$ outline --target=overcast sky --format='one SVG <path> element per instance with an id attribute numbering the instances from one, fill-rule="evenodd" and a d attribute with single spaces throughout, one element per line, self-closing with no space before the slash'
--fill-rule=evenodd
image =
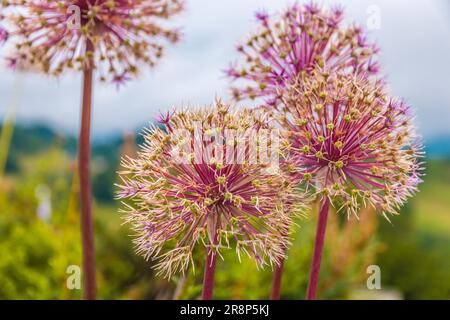
<path id="1" fill-rule="evenodd" d="M 201 104 L 210 104 L 216 96 L 228 99 L 228 80 L 223 77 L 222 70 L 238 57 L 233 46 L 255 27 L 254 10 L 265 9 L 270 13 L 281 10 L 293 1 L 273 0 L 229 0 L 225 1 L 187 0 L 187 11 L 177 19 L 177 25 L 183 26 L 184 40 L 176 46 L 168 48 L 167 54 L 155 70 L 145 69 L 141 78 L 129 83 L 118 92 L 114 86 L 98 84 L 95 88 L 94 111 L 94 135 L 99 136 L 139 128 L 163 111 L 174 106 L 195 106 Z M 379 43 L 383 68 L 388 77 L 392 93 L 405 99 L 416 108 L 420 131 L 428 138 L 450 134 L 450 5 L 448 0 L 343 0 L 339 1 L 321 1 L 328 4 L 344 4 L 347 20 L 354 20 L 365 25 L 369 16 L 368 11 L 375 5 L 381 11 L 380 29 L 371 30 L 371 38 Z M 76 74 L 57 80 L 37 75 L 21 75 L 12 73 L 2 67 L 0 71 L 0 118 L 4 117 L 14 95 L 14 88 L 18 89 L 18 103 L 17 117 L 20 122 L 43 122 L 63 131 L 75 133 L 79 124 L 80 92 L 81 77 Z"/>

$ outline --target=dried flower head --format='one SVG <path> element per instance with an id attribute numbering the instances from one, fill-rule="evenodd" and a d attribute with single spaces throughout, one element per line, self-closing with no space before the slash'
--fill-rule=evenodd
<path id="1" fill-rule="evenodd" d="M 356 75 L 338 75 L 316 70 L 311 75 L 299 77 L 285 92 L 280 120 L 289 132 L 291 137 L 292 150 L 297 174 L 302 178 L 303 185 L 321 196 L 328 196 L 338 207 L 356 215 L 361 206 L 372 206 L 384 214 L 396 214 L 403 203 L 417 191 L 417 186 L 421 181 L 421 147 L 414 132 L 412 111 L 404 102 L 389 98 L 382 84 Z"/>
<path id="2" fill-rule="evenodd" d="M 8 10 L 6 16 L 16 28 L 10 32 L 15 38 L 16 51 L 11 58 L 20 63 L 34 66 L 44 73 L 57 76 L 70 69 L 80 70 L 91 66 L 99 70 L 101 81 L 116 81 L 138 74 L 138 64 L 143 63 L 152 67 L 163 54 L 163 47 L 161 40 L 176 42 L 179 38 L 179 31 L 163 27 L 164 22 L 183 9 L 182 0 L 39 0 L 3 0 L 5 6 Z"/>
<path id="3" fill-rule="evenodd" d="M 291 182 L 283 176 L 282 170 L 273 170 L 272 157 L 268 162 L 254 161 L 251 149 L 260 150 L 265 145 L 278 155 L 282 153 L 283 143 L 278 143 L 271 132 L 271 127 L 265 114 L 252 110 L 236 110 L 217 101 L 215 107 L 192 111 L 172 112 L 160 118 L 161 127 L 154 127 L 144 133 L 145 143 L 136 159 L 123 159 L 124 170 L 120 172 L 123 182 L 118 193 L 118 199 L 130 199 L 130 204 L 125 208 L 126 219 L 137 234 L 135 241 L 138 253 L 157 261 L 156 267 L 163 276 L 169 277 L 178 271 L 185 271 L 192 259 L 193 250 L 200 244 L 220 255 L 221 251 L 236 246 L 237 255 L 244 253 L 254 258 L 259 266 L 276 263 L 282 258 L 289 240 L 286 236 L 291 222 L 291 214 L 304 204 L 290 192 Z"/>
<path id="4" fill-rule="evenodd" d="M 259 22 L 259 30 L 248 38 L 247 42 L 237 46 L 237 50 L 243 58 L 244 62 L 242 66 L 233 65 L 227 71 L 227 75 L 234 80 L 243 80 L 242 85 L 232 88 L 233 95 L 236 100 L 263 97 L 268 105 L 276 105 L 279 101 L 277 91 L 277 87 L 284 87 L 285 83 L 296 78 L 302 71 L 309 72 L 317 65 L 339 72 L 372 74 L 378 72 L 378 66 L 374 58 L 378 50 L 373 44 L 368 43 L 362 29 L 356 26 L 343 26 L 343 10 L 338 7 L 328 10 L 311 3 L 307 5 L 294 4 L 279 15 L 271 17 L 265 13 L 257 13 L 256 17 Z"/>

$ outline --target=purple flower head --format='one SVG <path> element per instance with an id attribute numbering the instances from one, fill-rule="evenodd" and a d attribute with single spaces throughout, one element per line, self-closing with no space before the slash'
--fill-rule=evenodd
<path id="1" fill-rule="evenodd" d="M 170 126 L 170 124 L 171 120 L 175 113 L 175 111 L 168 111 L 164 114 L 161 114 L 158 119 L 158 122 L 166 126 Z M 172 129 L 170 128 L 169 128 L 170 130 Z"/>
<path id="2" fill-rule="evenodd" d="M 5 0 L 5 16 L 15 27 L 10 33 L 16 47 L 15 58 L 25 65 L 33 66 L 38 70 L 50 75 L 58 76 L 68 70 L 81 70 L 89 66 L 97 69 L 102 81 L 115 82 L 124 75 L 137 76 L 140 63 L 153 67 L 162 55 L 164 41 L 177 42 L 179 38 L 179 31 L 162 26 L 183 8 L 182 0 L 62 0 L 58 1 L 38 0 Z"/>
<path id="3" fill-rule="evenodd" d="M 235 247 L 238 254 L 245 253 L 254 258 L 259 266 L 278 263 L 284 254 L 289 241 L 286 236 L 291 222 L 291 214 L 297 211 L 304 204 L 299 197 L 290 191 L 292 182 L 281 170 L 270 170 L 271 162 L 264 163 L 251 161 L 250 150 L 257 145 L 261 148 L 262 140 L 254 141 L 250 132 L 266 137 L 266 131 L 272 128 L 265 114 L 254 110 L 234 109 L 217 102 L 215 107 L 192 111 L 181 111 L 168 114 L 162 118 L 163 128 L 156 126 L 144 133 L 145 142 L 137 159 L 123 159 L 124 171 L 120 173 L 123 182 L 119 187 L 118 198 L 130 200 L 125 207 L 126 218 L 136 233 L 135 243 L 139 254 L 157 261 L 156 267 L 163 276 L 169 277 L 179 271 L 184 271 L 192 261 L 192 253 L 196 247 L 203 246 L 216 254 L 221 254 L 222 250 Z M 278 155 L 286 144 L 270 140 L 270 144 Z"/>
<path id="4" fill-rule="evenodd" d="M 7 31 L 7 30 L 0 26 L 0 45 L 2 45 L 8 40 L 9 34 Z"/>
<path id="5" fill-rule="evenodd" d="M 343 8 L 337 7 L 327 10 L 312 2 L 306 5 L 294 4 L 277 16 L 271 16 L 260 20 L 259 30 L 250 36 L 246 42 L 238 46 L 240 55 L 246 63 L 232 65 L 225 73 L 233 80 L 243 80 L 231 89 L 235 100 L 262 98 L 266 101 L 279 102 L 277 95 L 278 88 L 297 77 L 302 71 L 310 72 L 317 66 L 326 67 L 334 72 L 347 73 L 373 74 L 379 71 L 374 61 L 378 49 L 367 41 L 366 37 L 361 28 L 353 25 L 343 26 Z"/>
<path id="6" fill-rule="evenodd" d="M 334 5 L 336 6 L 332 7 L 332 17 L 337 20 L 340 20 L 344 13 L 344 9 L 343 6 L 339 5 Z"/>
<path id="7" fill-rule="evenodd" d="M 120 89 L 121 86 L 124 86 L 127 82 L 131 80 L 131 77 L 125 72 L 119 75 L 116 75 L 114 76 L 112 81 L 116 86 L 117 89 Z"/>
<path id="8" fill-rule="evenodd" d="M 304 5 L 304 8 L 305 12 L 311 15 L 315 15 L 319 13 L 320 11 L 320 7 L 315 3 L 311 1 L 311 2 Z M 295 5 L 294 8 L 298 10 L 298 5 Z"/>
<path id="9" fill-rule="evenodd" d="M 420 182 L 422 149 L 415 136 L 411 109 L 404 102 L 389 98 L 382 84 L 357 75 L 329 73 L 322 71 L 314 71 L 309 75 L 303 74 L 285 89 L 282 99 L 282 111 L 279 116 L 281 124 L 286 127 L 291 138 L 291 150 L 294 160 L 292 165 L 296 168 L 295 173 L 302 181 L 304 186 L 318 195 L 328 197 L 341 209 L 356 215 L 361 206 L 372 206 L 380 211 L 386 218 L 388 214 L 396 214 L 403 203 L 417 191 L 417 187 Z"/>
<path id="10" fill-rule="evenodd" d="M 10 69 L 14 71 L 17 69 L 17 59 L 15 58 L 6 58 L 7 66 Z"/>
<path id="11" fill-rule="evenodd" d="M 262 10 L 255 13 L 255 16 L 258 22 L 259 22 L 263 25 L 267 25 L 269 18 L 268 13 L 265 11 Z"/>

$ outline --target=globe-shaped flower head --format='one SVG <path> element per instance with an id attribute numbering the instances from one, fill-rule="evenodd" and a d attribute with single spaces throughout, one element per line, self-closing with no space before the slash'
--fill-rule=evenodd
<path id="1" fill-rule="evenodd" d="M 421 159 L 421 147 L 414 132 L 412 111 L 404 102 L 389 98 L 382 84 L 356 75 L 341 75 L 318 70 L 309 75 L 300 76 L 286 91 L 283 97 L 283 112 L 280 118 L 282 123 L 290 133 L 295 162 L 291 169 L 301 176 L 306 187 L 329 199 L 350 214 L 357 214 L 362 205 L 372 206 L 384 215 L 397 213 L 401 205 L 415 192 L 420 181 Z"/>
<path id="2" fill-rule="evenodd" d="M 61 0 L 57 1 L 45 0 L 4 0 L 8 12 L 7 16 L 15 27 L 10 34 L 16 37 L 16 51 L 11 58 L 20 63 L 32 66 L 48 74 L 57 76 L 69 69 L 81 70 L 87 67 L 93 67 L 99 70 L 101 80 L 108 81 L 121 82 L 138 73 L 138 64 L 143 63 L 153 67 L 163 53 L 162 39 L 175 43 L 179 37 L 178 31 L 164 27 L 163 22 L 182 10 L 183 6 L 181 0 Z"/>
<path id="3" fill-rule="evenodd" d="M 254 258 L 259 266 L 276 263 L 283 257 L 288 241 L 286 235 L 291 222 L 290 214 L 303 204 L 290 193 L 291 182 L 282 175 L 283 170 L 274 170 L 274 157 L 269 157 L 270 161 L 253 161 L 252 149 L 262 150 L 264 145 L 269 147 L 273 155 L 279 155 L 284 144 L 271 135 L 271 128 L 264 115 L 252 110 L 235 110 L 218 102 L 215 108 L 207 108 L 196 111 L 176 112 L 163 118 L 164 128 L 155 127 L 144 134 L 145 143 L 137 159 L 124 159 L 123 164 L 126 169 L 121 174 L 123 181 L 117 197 L 132 200 L 125 209 L 126 218 L 137 234 L 135 241 L 138 252 L 159 262 L 156 266 L 162 274 L 169 277 L 176 272 L 187 268 L 192 258 L 192 253 L 197 246 L 205 246 L 209 252 L 220 255 L 221 250 L 235 246 L 238 256 L 242 252 Z"/>
<path id="4" fill-rule="evenodd" d="M 257 13 L 256 17 L 260 25 L 258 31 L 249 37 L 247 42 L 236 47 L 243 59 L 242 66 L 234 65 L 226 72 L 232 80 L 244 80 L 240 84 L 232 88 L 234 99 L 239 100 L 249 98 L 253 99 L 261 97 L 270 105 L 275 105 L 279 102 L 277 88 L 285 86 L 285 83 L 296 78 L 303 71 L 310 72 L 317 65 L 325 65 L 332 70 L 349 73 L 355 72 L 369 75 L 378 72 L 378 68 L 375 58 L 378 49 L 368 42 L 361 28 L 353 25 L 345 26 L 343 20 L 343 12 L 341 8 L 336 8 L 328 10 L 312 3 L 307 5 L 294 4 L 278 15 L 272 17 L 265 13 Z"/>

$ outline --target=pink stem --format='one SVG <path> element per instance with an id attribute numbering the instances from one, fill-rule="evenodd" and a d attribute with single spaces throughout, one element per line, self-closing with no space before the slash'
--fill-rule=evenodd
<path id="1" fill-rule="evenodd" d="M 280 261 L 280 265 L 276 267 L 276 268 L 273 275 L 272 286 L 270 298 L 270 300 L 280 300 L 280 295 L 281 287 L 282 277 L 284 266 L 284 258 Z"/>
<path id="2" fill-rule="evenodd" d="M 79 139 L 79 166 L 80 194 L 81 228 L 83 256 L 84 299 L 89 300 L 96 300 L 96 294 L 95 254 L 94 239 L 94 230 L 92 212 L 92 202 L 90 172 L 90 139 L 91 121 L 92 99 L 92 82 L 93 74 L 92 63 L 84 69 L 83 80 L 83 91 L 82 108 L 81 125 Z M 89 41 L 87 51 L 92 50 L 92 45 Z"/>
<path id="3" fill-rule="evenodd" d="M 205 300 L 211 300 L 213 296 L 214 282 L 214 277 L 216 266 L 216 260 L 217 256 L 214 252 L 213 250 L 208 250 L 208 253 L 205 265 L 204 277 L 203 282 L 203 288 L 202 299 Z"/>
<path id="4" fill-rule="evenodd" d="M 326 230 L 327 220 L 329 210 L 330 202 L 328 198 L 324 197 L 321 204 L 318 220 L 314 249 L 308 286 L 306 300 L 315 300 L 320 270 L 321 259 L 323 250 Z"/>

